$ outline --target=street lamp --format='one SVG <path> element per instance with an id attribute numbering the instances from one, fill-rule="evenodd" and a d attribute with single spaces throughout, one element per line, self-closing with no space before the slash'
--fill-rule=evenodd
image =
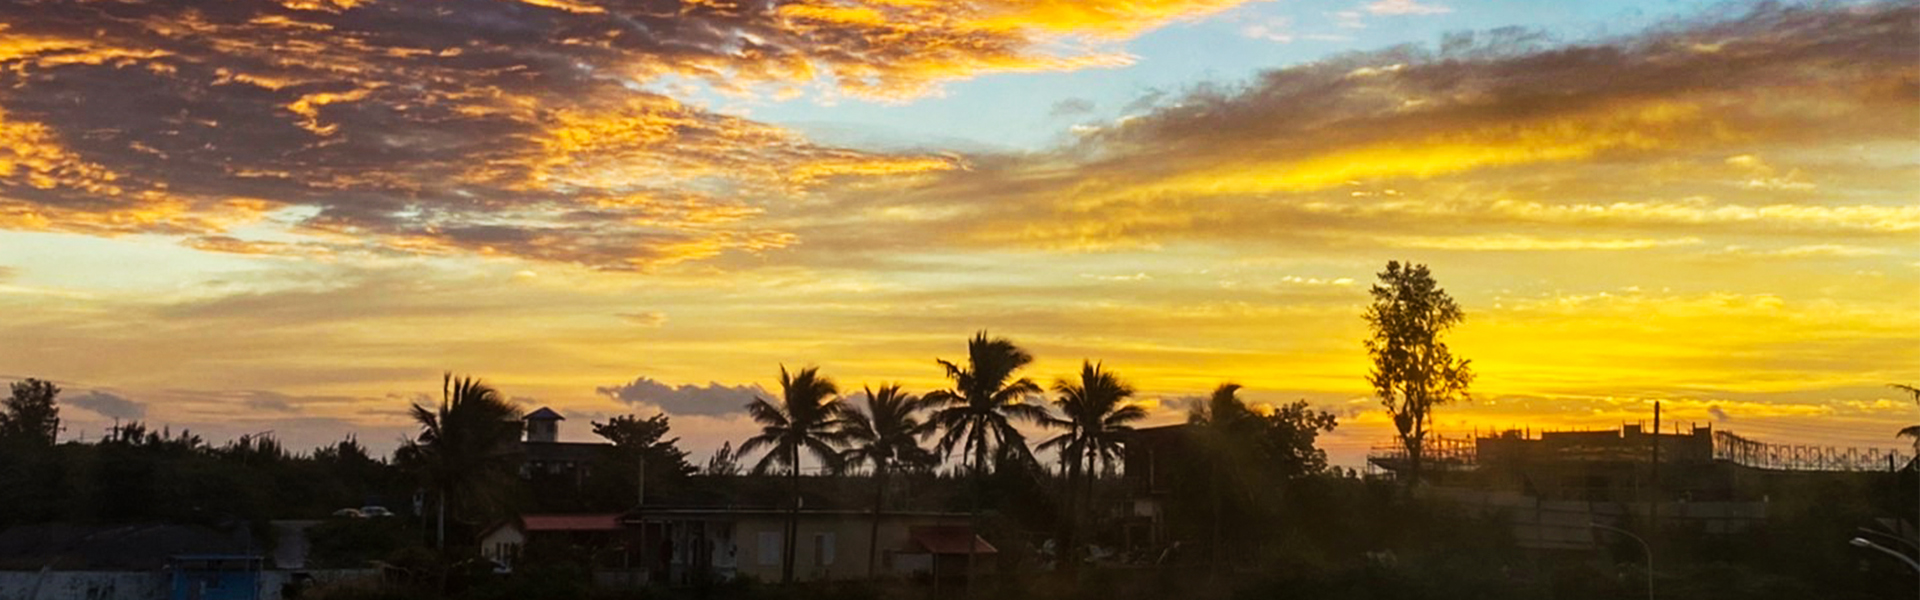
<path id="1" fill-rule="evenodd" d="M 1920 544 L 1917 544 L 1913 541 L 1894 534 L 1875 530 L 1864 527 L 1857 528 L 1858 533 L 1877 536 L 1896 541 L 1902 544 L 1915 549 L 1918 552 L 1920 552 Z"/>
<path id="2" fill-rule="evenodd" d="M 1649 600 L 1654 600 L 1654 562 L 1650 547 L 1644 539 L 1626 530 L 1590 521 L 1590 527 L 1622 534 L 1636 541 L 1642 546 L 1647 558 L 1647 596 Z"/>
<path id="3" fill-rule="evenodd" d="M 1875 543 L 1863 537 L 1854 537 L 1849 543 L 1855 547 L 1871 549 L 1893 556 L 1899 559 L 1916 570 L 1916 572 L 1920 572 L 1920 562 L 1902 553 Z"/>

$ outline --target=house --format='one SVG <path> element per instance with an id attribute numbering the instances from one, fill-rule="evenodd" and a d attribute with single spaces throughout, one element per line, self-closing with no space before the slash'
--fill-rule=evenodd
<path id="1" fill-rule="evenodd" d="M 632 587 L 651 583 L 675 585 L 689 584 L 705 578 L 728 580 L 746 575 L 767 582 L 781 579 L 788 511 L 770 508 L 646 508 L 622 514 L 526 515 L 487 529 L 480 538 L 482 555 L 508 566 L 528 558 L 534 548 L 544 545 L 585 549 L 595 557 L 595 582 L 606 587 Z M 942 577 L 963 577 L 970 552 L 985 573 L 998 549 L 969 532 L 967 514 L 893 511 L 879 514 L 877 546 L 869 543 L 875 534 L 873 512 L 856 510 L 801 510 L 797 515 L 798 528 L 794 578 L 805 581 L 841 580 L 937 574 Z M 868 569 L 871 548 L 874 567 Z"/>
<path id="2" fill-rule="evenodd" d="M 872 512 L 859 510 L 801 510 L 797 515 L 795 579 L 805 581 L 841 580 L 932 574 L 963 574 L 968 556 L 967 537 L 974 539 L 973 556 L 984 572 L 998 550 L 984 540 L 968 534 L 968 515 L 957 513 L 890 511 L 880 513 L 876 540 Z M 746 575 L 764 581 L 781 579 L 787 511 L 777 509 L 705 508 L 649 508 L 627 514 L 623 522 L 644 532 L 651 553 L 645 563 L 671 583 L 689 583 L 703 573 L 722 580 Z M 873 570 L 869 570 L 869 556 L 873 558 Z"/>
<path id="3" fill-rule="evenodd" d="M 1178 424 L 1166 426 L 1139 428 L 1127 433 L 1123 451 L 1125 503 L 1122 520 L 1126 546 L 1130 548 L 1142 546 L 1159 547 L 1169 543 L 1166 527 L 1166 506 L 1184 466 L 1203 463 L 1193 439 L 1190 425 Z"/>
<path id="4" fill-rule="evenodd" d="M 599 550 L 595 555 L 603 557 L 607 550 L 625 554 L 628 539 L 618 513 L 597 514 L 552 515 L 530 514 L 495 525 L 483 531 L 480 536 L 479 547 L 483 556 L 499 564 L 510 566 L 518 562 L 527 551 L 530 542 Z M 615 566 L 622 565 L 617 560 Z"/>
<path id="5" fill-rule="evenodd" d="M 211 554 L 207 555 L 185 555 L 170 557 L 168 569 L 170 575 L 168 600 L 259 600 L 262 596 L 262 576 L 264 559 L 258 556 L 243 554 Z"/>
<path id="6" fill-rule="evenodd" d="M 548 479 L 557 478 L 570 480 L 577 486 L 590 474 L 593 464 L 603 456 L 610 443 L 559 442 L 559 422 L 566 419 L 550 408 L 542 407 L 525 416 L 524 438 L 521 443 L 522 477 Z"/>

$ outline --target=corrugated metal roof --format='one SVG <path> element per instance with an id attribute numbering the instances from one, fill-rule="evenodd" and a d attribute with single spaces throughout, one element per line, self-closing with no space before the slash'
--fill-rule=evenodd
<path id="1" fill-rule="evenodd" d="M 944 526 L 910 527 L 909 535 L 912 542 L 927 552 L 935 554 L 969 554 L 968 539 L 972 540 L 972 552 L 976 554 L 990 554 L 997 553 L 997 549 L 976 535 L 972 535 L 967 527 Z"/>
<path id="2" fill-rule="evenodd" d="M 526 531 L 616 531 L 621 529 L 618 513 L 606 513 L 604 514 L 552 514 L 540 515 L 536 514 L 524 515 L 520 519 Z"/>

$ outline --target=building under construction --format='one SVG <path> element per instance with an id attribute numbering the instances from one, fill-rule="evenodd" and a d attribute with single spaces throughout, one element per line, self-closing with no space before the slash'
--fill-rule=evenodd
<path id="1" fill-rule="evenodd" d="M 1510 430 L 1464 438 L 1432 437 L 1424 447 L 1421 474 L 1428 493 L 1505 515 L 1513 525 L 1513 536 L 1523 548 L 1585 550 L 1595 543 L 1590 523 L 1626 525 L 1651 519 L 1665 529 L 1684 529 L 1706 534 L 1741 533 L 1766 519 L 1770 496 L 1781 489 L 1884 475 L 1907 465 L 1912 458 L 1898 450 L 1774 444 L 1753 440 L 1707 426 L 1660 432 L 1629 424 L 1618 429 L 1597 431 L 1554 431 Z M 1398 442 L 1377 445 L 1369 455 L 1370 467 L 1395 477 L 1405 476 L 1411 465 Z"/>
<path id="2" fill-rule="evenodd" d="M 1594 501 L 1730 501 L 1763 499 L 1767 480 L 1783 477 L 1799 479 L 1830 474 L 1895 471 L 1911 458 L 1894 449 L 1772 444 L 1744 438 L 1731 432 L 1707 427 L 1691 427 L 1684 431 L 1654 432 L 1630 423 L 1614 430 L 1533 432 L 1522 428 L 1467 438 L 1435 437 L 1425 444 L 1422 463 L 1423 479 L 1437 486 L 1516 492 L 1539 499 Z M 1369 464 L 1398 476 L 1410 467 L 1405 448 L 1396 442 L 1376 446 L 1369 457 Z"/>

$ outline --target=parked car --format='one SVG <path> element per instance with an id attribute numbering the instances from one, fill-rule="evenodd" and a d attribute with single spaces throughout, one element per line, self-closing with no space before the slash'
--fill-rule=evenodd
<path id="1" fill-rule="evenodd" d="M 360 516 L 369 518 L 390 517 L 395 515 L 390 510 L 383 506 L 370 505 L 359 508 Z"/>
<path id="2" fill-rule="evenodd" d="M 364 515 L 360 509 L 350 508 L 343 508 L 333 512 L 331 516 L 342 518 L 362 518 Z"/>

